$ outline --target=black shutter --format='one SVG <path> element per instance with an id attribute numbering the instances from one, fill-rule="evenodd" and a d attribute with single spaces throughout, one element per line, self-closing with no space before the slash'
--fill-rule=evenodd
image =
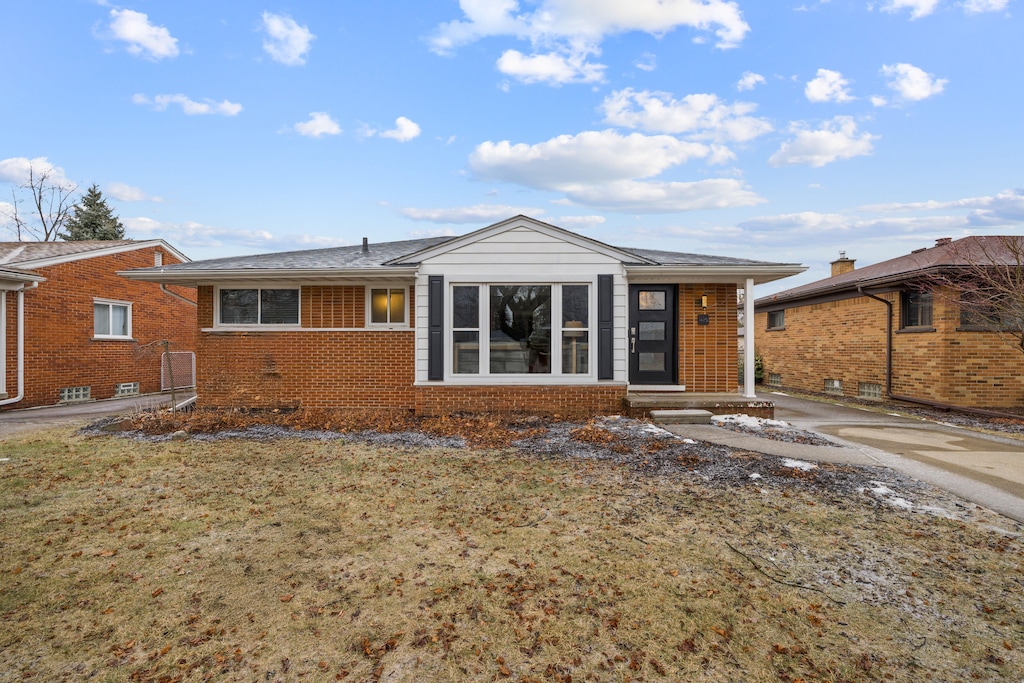
<path id="1" fill-rule="evenodd" d="M 598 309 L 598 380 L 609 380 L 614 379 L 613 366 L 614 326 L 613 303 L 613 275 L 598 275 L 597 299 Z"/>
<path id="2" fill-rule="evenodd" d="M 444 374 L 444 307 L 443 303 L 444 281 L 443 276 L 428 276 L 428 380 L 443 380 Z"/>

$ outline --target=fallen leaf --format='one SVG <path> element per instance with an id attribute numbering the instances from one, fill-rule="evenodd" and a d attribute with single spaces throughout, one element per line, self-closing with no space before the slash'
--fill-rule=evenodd
<path id="1" fill-rule="evenodd" d="M 280 596 L 279 600 L 284 603 L 290 602 L 293 598 L 295 594 L 286 594 L 281 596 Z"/>

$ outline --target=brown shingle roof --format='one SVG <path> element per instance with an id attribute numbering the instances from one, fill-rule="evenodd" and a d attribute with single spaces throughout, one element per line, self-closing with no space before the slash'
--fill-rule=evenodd
<path id="1" fill-rule="evenodd" d="M 1024 252 L 1024 236 L 971 236 L 959 240 L 942 243 L 885 261 L 760 298 L 755 301 L 756 307 L 855 291 L 860 287 L 891 285 L 914 280 L 941 270 L 978 263 L 1016 264 L 1014 251 L 1018 253 Z M 1016 249 L 1007 249 L 1008 242 L 1017 244 Z"/>

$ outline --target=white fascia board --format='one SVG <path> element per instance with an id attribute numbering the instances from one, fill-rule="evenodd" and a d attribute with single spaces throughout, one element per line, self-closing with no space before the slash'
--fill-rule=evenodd
<path id="1" fill-rule="evenodd" d="M 69 254 L 44 258 L 20 261 L 10 264 L 25 269 L 33 269 L 104 256 L 153 247 L 161 247 L 178 258 L 183 262 L 192 262 L 189 258 L 163 240 L 157 239 L 100 248 Z"/>
<path id="2" fill-rule="evenodd" d="M 320 269 L 292 269 L 286 268 L 253 270 L 249 269 L 214 270 L 176 270 L 152 269 L 119 271 L 117 274 L 132 280 L 189 286 L 216 284 L 227 281 L 235 282 L 298 281 L 298 280 L 328 283 L 343 281 L 391 281 L 415 278 L 417 267 L 403 268 Z"/>
<path id="3" fill-rule="evenodd" d="M 639 259 L 644 262 L 653 264 L 653 261 L 603 243 L 571 232 L 562 228 L 542 222 L 526 216 L 516 216 L 426 249 L 394 259 L 386 263 L 419 263 L 460 248 L 466 245 L 518 228 L 527 228 L 560 240 L 623 262 L 635 262 Z"/>
<path id="4" fill-rule="evenodd" d="M 699 283 L 706 284 L 720 282 L 734 282 L 742 286 L 748 278 L 752 278 L 755 284 L 763 284 L 801 273 L 808 267 L 789 264 L 778 265 L 741 266 L 625 266 L 627 281 L 631 283 L 643 282 L 648 283 L 660 282 Z"/>

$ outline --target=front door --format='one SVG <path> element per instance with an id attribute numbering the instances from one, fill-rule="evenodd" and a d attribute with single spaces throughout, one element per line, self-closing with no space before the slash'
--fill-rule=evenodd
<path id="1" fill-rule="evenodd" d="M 660 285 L 629 285 L 630 324 L 628 333 L 630 373 L 630 383 L 642 385 L 677 384 L 677 285 Z"/>

